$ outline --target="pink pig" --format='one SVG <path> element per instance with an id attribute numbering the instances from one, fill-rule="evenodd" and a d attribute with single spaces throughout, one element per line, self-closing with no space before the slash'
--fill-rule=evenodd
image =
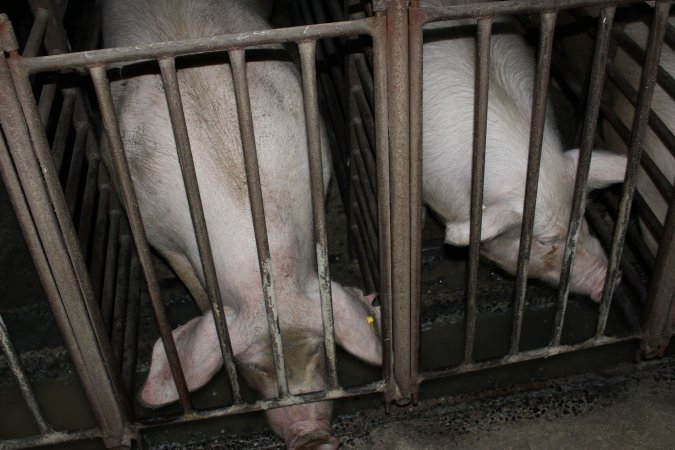
<path id="1" fill-rule="evenodd" d="M 269 242 L 290 391 L 297 394 L 325 389 L 323 335 L 313 235 L 305 125 L 300 77 L 292 63 L 282 60 L 256 60 L 246 64 Z M 277 396 L 277 389 L 247 189 L 231 71 L 227 63 L 179 69 L 178 78 L 218 279 L 235 358 L 245 381 L 268 399 Z M 130 74 L 111 85 L 127 157 L 148 239 L 187 285 L 204 313 L 172 331 L 190 391 L 206 384 L 223 364 L 212 315 L 209 311 L 202 272 L 161 79 L 158 74 Z M 267 23 L 247 5 L 233 0 L 214 1 L 164 0 L 112 0 L 105 3 L 103 31 L 105 47 L 136 46 L 158 42 L 268 29 Z M 337 343 L 357 357 L 371 364 L 381 364 L 381 346 L 377 329 L 367 319 L 379 314 L 362 292 L 332 282 L 333 308 Z M 331 435 L 331 402 L 320 402 L 266 411 L 270 424 L 290 448 L 336 449 L 339 441 Z M 141 393 L 141 401 L 151 408 L 177 401 L 178 397 L 162 343 L 158 340 L 153 349 L 150 371 Z M 325 183 L 329 177 L 329 160 L 326 145 L 322 145 Z"/>
<path id="2" fill-rule="evenodd" d="M 475 21 L 453 22 L 453 26 L 465 26 L 451 31 L 433 30 L 438 34 L 424 44 L 423 69 L 423 151 L 424 201 L 442 217 L 446 225 L 446 242 L 461 246 L 468 245 L 472 162 L 475 61 L 475 25 Z M 523 209 L 536 64 L 532 52 L 520 35 L 503 29 L 507 22 L 498 21 L 493 27 L 497 30 L 492 34 L 488 100 L 488 115 L 481 253 L 511 274 L 516 272 Z M 557 285 L 559 280 L 569 218 L 579 150 L 564 152 L 550 104 L 546 116 L 530 263 L 529 275 Z M 584 219 L 577 243 L 577 252 L 571 283 L 571 291 L 589 295 L 595 302 L 600 300 L 607 267 L 607 259 L 597 239 L 591 235 Z M 625 157 L 595 150 L 592 159 L 588 187 L 594 190 L 623 180 L 626 163 Z M 452 2 L 438 0 L 429 0 L 422 4 L 442 6 Z"/>

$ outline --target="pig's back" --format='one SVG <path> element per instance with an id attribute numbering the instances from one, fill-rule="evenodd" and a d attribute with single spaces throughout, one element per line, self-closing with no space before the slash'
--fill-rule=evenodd
<path id="1" fill-rule="evenodd" d="M 205 213 L 222 291 L 247 285 L 247 280 L 259 283 L 258 267 L 232 79 L 229 66 L 222 64 L 178 70 L 179 85 Z M 250 98 L 272 259 L 290 257 L 302 265 L 308 245 L 301 236 L 311 235 L 311 218 L 305 205 L 309 205 L 308 175 L 302 97 L 297 73 L 288 61 L 256 61 L 247 64 Z M 146 230 L 151 244 L 160 250 L 185 254 L 195 267 L 200 267 L 198 254 L 161 80 L 158 75 L 143 75 L 112 83 L 112 88 L 124 143 Z M 136 45 L 268 28 L 264 21 L 235 1 L 197 2 L 170 0 L 135 2 L 120 0 L 105 4 L 104 41 L 106 45 Z M 303 267 L 292 267 L 302 272 Z"/>

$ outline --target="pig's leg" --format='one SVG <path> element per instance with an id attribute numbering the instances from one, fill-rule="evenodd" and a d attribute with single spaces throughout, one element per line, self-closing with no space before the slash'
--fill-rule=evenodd
<path id="1" fill-rule="evenodd" d="M 202 313 L 209 310 L 209 300 L 206 292 L 192 265 L 185 255 L 175 252 L 157 249 L 188 289 Z"/>

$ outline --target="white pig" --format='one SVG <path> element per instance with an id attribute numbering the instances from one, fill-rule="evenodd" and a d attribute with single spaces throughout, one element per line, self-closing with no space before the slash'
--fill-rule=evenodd
<path id="1" fill-rule="evenodd" d="M 321 316 L 313 238 L 306 137 L 301 85 L 298 73 L 290 62 L 278 59 L 279 48 L 275 59 L 257 59 L 247 64 L 250 97 L 271 256 L 290 390 L 296 394 L 325 388 Z M 270 345 L 250 209 L 231 72 L 228 63 L 214 64 L 212 59 L 205 67 L 178 69 L 178 78 L 219 284 L 236 361 L 245 380 L 267 398 L 276 396 L 276 379 Z M 189 390 L 204 386 L 223 364 L 213 319 L 207 307 L 202 270 L 181 175 L 167 106 L 160 75 L 127 71 L 127 78 L 112 83 L 114 102 L 141 213 L 149 241 L 182 278 L 205 313 L 173 331 Z M 103 31 L 105 47 L 148 45 L 157 42 L 262 30 L 270 27 L 248 6 L 233 0 L 210 1 L 172 0 L 112 0 L 105 3 Z M 371 364 L 381 364 L 381 343 L 368 317 L 378 315 L 362 292 L 332 282 L 333 306 L 337 342 L 349 352 Z M 337 448 L 338 440 L 330 434 L 331 402 L 320 402 L 266 411 L 270 423 L 289 448 Z M 143 403 L 153 408 L 178 399 L 162 343 L 158 340 L 153 349 L 150 370 L 140 396 Z M 325 182 L 329 177 L 326 146 L 322 144 Z M 118 70 L 124 78 L 125 68 Z"/>
<path id="2" fill-rule="evenodd" d="M 650 127 L 646 131 L 643 147 L 644 151 L 653 161 L 666 178 L 669 186 L 675 185 L 675 157 Z M 655 215 L 659 222 L 663 225 L 668 207 L 668 203 L 663 194 L 656 186 L 645 170 L 641 168 L 637 176 L 636 188 Z M 671 132 L 675 132 L 675 100 L 656 83 L 652 101 L 652 110 Z M 641 76 L 641 66 L 632 59 L 622 48 L 618 47 L 613 61 L 618 73 L 624 76 L 637 93 Z M 612 89 L 610 93 L 612 98 L 612 107 L 625 126 L 630 129 L 633 123 L 634 108 L 628 99 L 616 89 Z M 638 43 L 642 49 L 646 49 L 648 34 L 648 27 L 642 21 L 626 24 L 623 29 L 625 33 Z M 604 131 L 607 144 L 617 150 L 625 153 L 627 148 L 624 142 L 609 123 L 605 122 Z M 663 45 L 660 62 L 661 67 L 669 74 L 675 75 L 675 52 L 669 45 Z M 641 228 L 646 244 L 655 255 L 658 245 L 657 240 L 650 229 L 641 222 Z M 675 19 L 670 18 L 669 23 L 675 26 Z M 613 87 L 608 82 L 608 87 Z"/>
<path id="3" fill-rule="evenodd" d="M 469 26 L 471 21 L 453 22 L 457 27 L 446 31 L 432 30 L 425 38 L 423 64 L 423 153 L 424 199 L 446 222 L 446 243 L 463 246 L 469 243 L 470 192 L 472 165 L 475 59 L 475 26 Z M 491 46 L 489 100 L 486 150 L 481 253 L 512 274 L 516 272 L 522 218 L 536 65 L 533 53 L 521 36 L 509 29 L 508 22 L 495 22 Z M 564 151 L 550 106 L 548 104 L 543 142 L 529 275 L 556 285 L 559 281 L 579 150 Z M 595 301 L 600 300 L 607 267 L 607 259 L 597 239 L 591 235 L 584 219 L 578 240 L 576 258 L 571 281 L 571 291 L 589 295 Z M 623 180 L 626 158 L 596 150 L 592 157 L 588 189 L 597 189 Z M 423 3 L 440 6 L 451 2 L 432 0 Z"/>

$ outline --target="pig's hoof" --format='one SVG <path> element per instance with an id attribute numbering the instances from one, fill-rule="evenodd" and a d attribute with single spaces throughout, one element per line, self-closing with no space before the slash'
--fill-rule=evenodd
<path id="1" fill-rule="evenodd" d="M 339 445 L 338 439 L 325 432 L 314 432 L 302 435 L 296 438 L 293 443 L 289 445 L 289 449 L 296 450 L 336 450 Z"/>

